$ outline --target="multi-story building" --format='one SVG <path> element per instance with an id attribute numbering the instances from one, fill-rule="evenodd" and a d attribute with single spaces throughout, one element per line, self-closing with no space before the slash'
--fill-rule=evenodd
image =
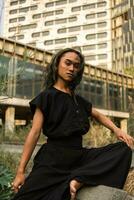
<path id="1" fill-rule="evenodd" d="M 0 3 L 0 36 L 2 34 L 3 28 L 3 19 L 4 5 L 4 0 L 1 0 Z"/>
<path id="2" fill-rule="evenodd" d="M 4 36 L 21 42 L 30 44 L 48 51 L 55 52 L 60 49 L 67 47 L 80 47 L 82 52 L 85 56 L 86 62 L 96 66 L 101 66 L 110 69 L 112 68 L 111 39 L 111 0 L 82 0 L 43 0 L 6 0 L 5 5 Z"/>
<path id="3" fill-rule="evenodd" d="M 119 72 L 123 72 L 125 68 L 130 68 L 134 67 L 134 0 L 112 0 L 112 40 L 113 58 L 112 56 L 113 64 L 113 69 Z"/>

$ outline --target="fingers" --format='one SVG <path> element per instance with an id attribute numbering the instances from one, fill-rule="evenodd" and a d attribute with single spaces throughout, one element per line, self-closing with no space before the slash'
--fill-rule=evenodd
<path id="1" fill-rule="evenodd" d="M 129 147 L 134 147 L 134 138 L 127 134 L 124 135 L 118 138 L 121 140 L 126 143 Z"/>
<path id="2" fill-rule="evenodd" d="M 133 146 L 134 142 L 133 136 L 132 138 L 130 135 L 127 135 L 126 138 L 127 143 L 131 148 Z"/>
<path id="3" fill-rule="evenodd" d="M 125 142 L 128 146 L 129 148 L 130 146 L 129 142 L 125 139 L 120 138 L 121 141 Z"/>
<path id="4" fill-rule="evenodd" d="M 128 141 L 131 147 L 134 147 L 134 138 L 130 136 L 129 135 Z"/>
<path id="5" fill-rule="evenodd" d="M 20 189 L 22 185 L 15 184 L 14 182 L 11 183 L 12 189 L 15 193 L 17 193 L 19 189 Z"/>

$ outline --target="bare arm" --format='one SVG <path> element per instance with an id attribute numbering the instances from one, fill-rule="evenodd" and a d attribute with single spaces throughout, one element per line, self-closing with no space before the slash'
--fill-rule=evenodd
<path id="1" fill-rule="evenodd" d="M 116 126 L 109 118 L 97 111 L 93 108 L 92 111 L 92 116 L 103 125 L 109 129 L 116 134 L 117 138 L 127 143 L 128 146 L 133 146 L 134 140 L 131 136 L 126 133 Z"/>
<path id="2" fill-rule="evenodd" d="M 27 165 L 28 161 L 29 161 L 34 150 L 40 135 L 41 129 L 43 125 L 44 118 L 42 112 L 37 108 L 35 112 L 33 120 L 32 127 L 26 139 L 23 150 L 20 162 L 18 168 L 16 176 L 12 184 L 12 186 L 15 192 L 17 192 L 20 186 L 24 183 L 25 177 L 24 178 L 25 169 Z"/>

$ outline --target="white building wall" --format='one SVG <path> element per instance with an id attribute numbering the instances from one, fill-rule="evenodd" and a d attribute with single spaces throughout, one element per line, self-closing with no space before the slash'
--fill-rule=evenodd
<path id="1" fill-rule="evenodd" d="M 80 46 L 83 54 L 85 54 L 86 62 L 96 66 L 100 65 L 109 69 L 113 68 L 112 67 L 111 52 L 111 17 L 110 0 L 82 0 L 60 0 L 56 1 L 52 0 L 48 0 L 44 1 L 40 0 L 6 0 L 5 13 L 4 36 L 13 39 L 19 40 L 20 42 L 33 44 L 37 47 L 45 50 L 54 52 L 62 48 L 69 47 L 73 47 Z M 79 25 L 79 30 L 70 31 L 70 27 L 75 27 Z M 37 19 L 33 19 L 36 14 L 42 15 Z M 49 31 L 49 35 L 43 35 L 43 31 Z M 58 32 L 59 29 L 65 29 L 65 32 L 61 33 Z M 53 14 L 49 16 L 44 16 L 49 12 L 53 12 Z M 25 12 L 22 12 L 22 8 L 29 9 Z M 56 14 L 59 9 L 63 12 L 60 14 Z M 24 24 L 29 26 L 22 30 Z M 63 19 L 67 22 L 62 21 L 58 23 L 59 19 Z M 33 37 L 32 33 L 37 34 L 37 37 Z M 58 43 L 57 39 L 62 39 L 61 42 Z M 74 38 L 72 37 L 76 37 L 76 41 L 72 41 Z M 73 17 L 77 20 L 71 21 Z M 45 25 L 45 23 L 50 23 L 50 25 Z M 16 12 L 18 13 L 11 14 L 11 12 Z M 37 6 L 37 10 L 35 7 L 35 10 L 33 6 Z M 33 28 L 29 27 L 35 24 Z M 11 22 L 11 19 L 15 21 L 16 22 Z M 88 28 L 84 27 L 88 24 Z M 11 28 L 16 29 L 12 31 Z M 20 20 L 24 18 L 24 21 Z M 88 39 L 85 37 L 91 37 Z M 48 44 L 44 44 L 45 41 Z M 11 5 L 11 3 L 16 5 Z"/>

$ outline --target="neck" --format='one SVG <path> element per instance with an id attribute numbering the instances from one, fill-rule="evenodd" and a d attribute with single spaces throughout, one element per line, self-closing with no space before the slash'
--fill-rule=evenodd
<path id="1" fill-rule="evenodd" d="M 72 94 L 72 92 L 70 88 L 68 83 L 64 81 L 65 82 L 58 80 L 57 81 L 53 86 L 58 89 L 67 93 Z"/>

